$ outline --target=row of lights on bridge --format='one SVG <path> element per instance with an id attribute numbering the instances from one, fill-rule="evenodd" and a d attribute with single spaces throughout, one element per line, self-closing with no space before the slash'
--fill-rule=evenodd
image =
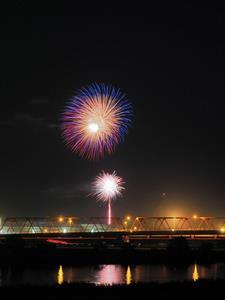
<path id="1" fill-rule="evenodd" d="M 126 216 L 124 222 L 124 223 L 126 229 L 129 223 L 132 219 L 130 215 Z M 199 219 L 205 220 L 207 218 L 203 217 L 200 217 L 196 214 L 195 214 L 191 217 L 196 220 Z M 67 218 L 66 219 L 67 223 L 70 225 L 74 224 L 73 223 L 73 221 L 71 217 Z M 61 216 L 58 218 L 58 222 L 61 223 L 65 222 L 65 218 Z M 225 233 L 225 227 L 221 227 L 220 230 L 221 233 Z M 137 228 L 135 225 L 133 228 L 134 231 L 138 229 Z M 44 232 L 47 233 L 48 231 L 48 229 L 44 229 Z M 65 233 L 68 231 L 65 229 L 63 229 L 63 232 Z M 136 216 L 135 220 L 139 220 L 138 216 L 137 218 Z M 178 218 L 174 217 L 174 221 L 175 220 Z M 174 229 L 171 230 L 174 231 Z"/>
<path id="2" fill-rule="evenodd" d="M 220 230 L 221 233 L 225 233 L 225 227 L 221 227 Z M 198 219 L 198 217 L 195 213 L 193 216 L 193 219 Z M 204 216 L 203 218 L 202 216 L 201 219 L 205 220 Z"/>
<path id="3" fill-rule="evenodd" d="M 64 217 L 59 217 L 58 220 L 60 223 L 64 222 Z M 72 224 L 73 222 L 72 218 L 68 218 L 67 221 L 69 224 Z"/>
<path id="4" fill-rule="evenodd" d="M 129 216 L 128 215 L 125 219 L 124 224 L 126 229 L 128 227 L 126 226 L 130 223 L 128 222 L 131 221 L 131 217 Z M 203 220 L 207 219 L 204 217 L 200 217 L 196 214 L 195 214 L 191 217 L 195 220 L 199 219 Z M 221 233 L 225 233 L 225 227 L 221 227 L 220 230 Z M 138 229 L 137 228 L 135 225 L 133 228 L 134 231 Z M 137 217 L 134 219 L 137 221 L 140 219 Z M 176 220 L 177 218 L 175 217 L 172 219 Z M 170 229 L 173 231 L 175 231 L 175 229 Z"/>
<path id="5" fill-rule="evenodd" d="M 127 225 L 130 220 L 131 220 L 131 216 L 128 215 L 125 219 L 124 224 L 125 225 Z M 205 219 L 205 217 L 199 217 L 199 216 L 195 214 L 191 217 L 194 219 L 199 219 L 197 218 L 201 219 Z M 64 217 L 59 217 L 58 220 L 60 223 L 64 222 Z M 68 218 L 67 220 L 69 224 L 72 224 L 73 223 L 72 218 Z M 135 220 L 137 220 L 140 218 L 136 217 Z M 174 219 L 177 219 L 177 217 L 174 217 Z"/>
<path id="6" fill-rule="evenodd" d="M 131 216 L 127 216 L 125 219 L 124 223 L 125 227 L 126 230 L 128 223 L 129 225 L 129 221 L 131 221 Z M 135 227 L 134 225 L 133 230 L 136 231 L 137 229 L 136 225 Z M 138 218 L 135 219 L 138 220 Z M 130 231 L 132 231 L 131 229 Z"/>
<path id="7" fill-rule="evenodd" d="M 61 216 L 58 218 L 58 221 L 59 223 L 63 223 L 65 220 L 65 218 Z M 73 223 L 73 222 L 72 218 L 67 218 L 66 220 L 69 225 L 72 225 Z M 46 228 L 42 231 L 44 231 L 44 233 L 48 233 L 48 229 Z M 63 233 L 67 233 L 67 231 L 65 227 L 63 230 Z"/>

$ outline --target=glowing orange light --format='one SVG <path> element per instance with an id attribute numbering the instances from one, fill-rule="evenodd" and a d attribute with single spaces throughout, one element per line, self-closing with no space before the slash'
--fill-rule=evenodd
<path id="1" fill-rule="evenodd" d="M 132 217 L 128 216 L 126 218 L 128 221 L 132 219 L 130 218 Z"/>
<path id="2" fill-rule="evenodd" d="M 60 286 L 63 282 L 64 280 L 64 275 L 62 265 L 60 265 L 58 272 L 57 281 Z"/>
<path id="3" fill-rule="evenodd" d="M 192 277 L 193 281 L 197 281 L 199 278 L 198 269 L 197 271 L 197 266 L 195 263 L 194 267 L 194 271 L 192 275 Z"/>
<path id="4" fill-rule="evenodd" d="M 59 219 L 59 222 L 63 222 L 64 218 L 63 220 L 63 217 L 59 217 L 58 221 Z"/>
<path id="5" fill-rule="evenodd" d="M 193 216 L 193 219 L 197 219 L 198 217 L 195 213 Z"/>
<path id="6" fill-rule="evenodd" d="M 132 276 L 130 268 L 130 266 L 127 267 L 126 276 L 126 284 L 129 285 L 130 285 L 132 280 Z"/>

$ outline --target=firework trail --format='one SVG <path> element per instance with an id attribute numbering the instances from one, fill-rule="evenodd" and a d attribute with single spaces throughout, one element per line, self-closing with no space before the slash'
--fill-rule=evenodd
<path id="1" fill-rule="evenodd" d="M 128 131 L 131 121 L 132 111 L 132 107 L 120 90 L 109 85 L 101 84 L 92 84 L 82 89 L 69 102 L 64 110 L 62 124 L 62 135 L 64 140 L 71 150 L 81 155 L 93 160 L 103 157 L 105 153 L 110 154 L 114 151 L 117 145 L 121 142 Z"/>

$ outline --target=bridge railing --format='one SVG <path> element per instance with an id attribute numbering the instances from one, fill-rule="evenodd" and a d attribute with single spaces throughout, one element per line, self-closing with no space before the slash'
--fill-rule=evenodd
<path id="1" fill-rule="evenodd" d="M 0 230 L 1 234 L 19 234 L 52 233 L 87 232 L 96 232 L 119 231 L 124 231 L 125 229 L 122 219 L 115 217 L 111 219 L 111 223 L 112 224 L 108 225 L 107 218 L 97 217 L 84 218 L 74 217 L 16 217 L 18 218 L 12 217 L 14 218 L 6 218 L 3 222 Z"/>
<path id="2" fill-rule="evenodd" d="M 127 222 L 123 218 L 115 217 L 111 219 L 111 225 L 107 223 L 108 219 L 103 217 L 96 217 L 82 218 L 71 216 L 69 217 L 13 217 L 4 219 L 1 226 L 0 231 L 1 234 L 23 234 L 30 233 L 28 234 L 43 233 L 61 233 L 84 232 L 112 232 L 116 231 L 123 232 L 132 231 L 130 232 L 157 231 L 168 231 L 172 232 L 185 231 L 217 231 L 225 234 L 225 217 L 154 217 L 142 216 L 136 217 Z"/>
<path id="3" fill-rule="evenodd" d="M 212 231 L 217 230 L 221 232 L 225 231 L 225 217 L 148 217 L 142 216 L 140 217 L 136 217 L 130 226 L 130 230 L 135 231 Z"/>

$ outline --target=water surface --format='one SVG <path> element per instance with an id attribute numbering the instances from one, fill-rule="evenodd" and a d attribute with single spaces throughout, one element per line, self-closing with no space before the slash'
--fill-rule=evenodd
<path id="1" fill-rule="evenodd" d="M 168 266 L 164 264 L 152 265 L 108 265 L 86 266 L 67 266 L 59 265 L 54 267 L 36 268 L 32 267 L 28 268 L 16 268 L 12 267 L 4 268 L 0 268 L 0 286 L 9 285 L 25 284 L 40 285 L 47 285 L 69 283 L 67 284 L 81 282 L 98 284 L 107 284 L 111 285 L 116 284 L 128 284 L 142 282 L 159 282 L 180 281 L 189 280 L 196 281 L 200 279 L 225 279 L 225 263 L 216 263 L 207 266 L 196 264 L 181 268 Z"/>

